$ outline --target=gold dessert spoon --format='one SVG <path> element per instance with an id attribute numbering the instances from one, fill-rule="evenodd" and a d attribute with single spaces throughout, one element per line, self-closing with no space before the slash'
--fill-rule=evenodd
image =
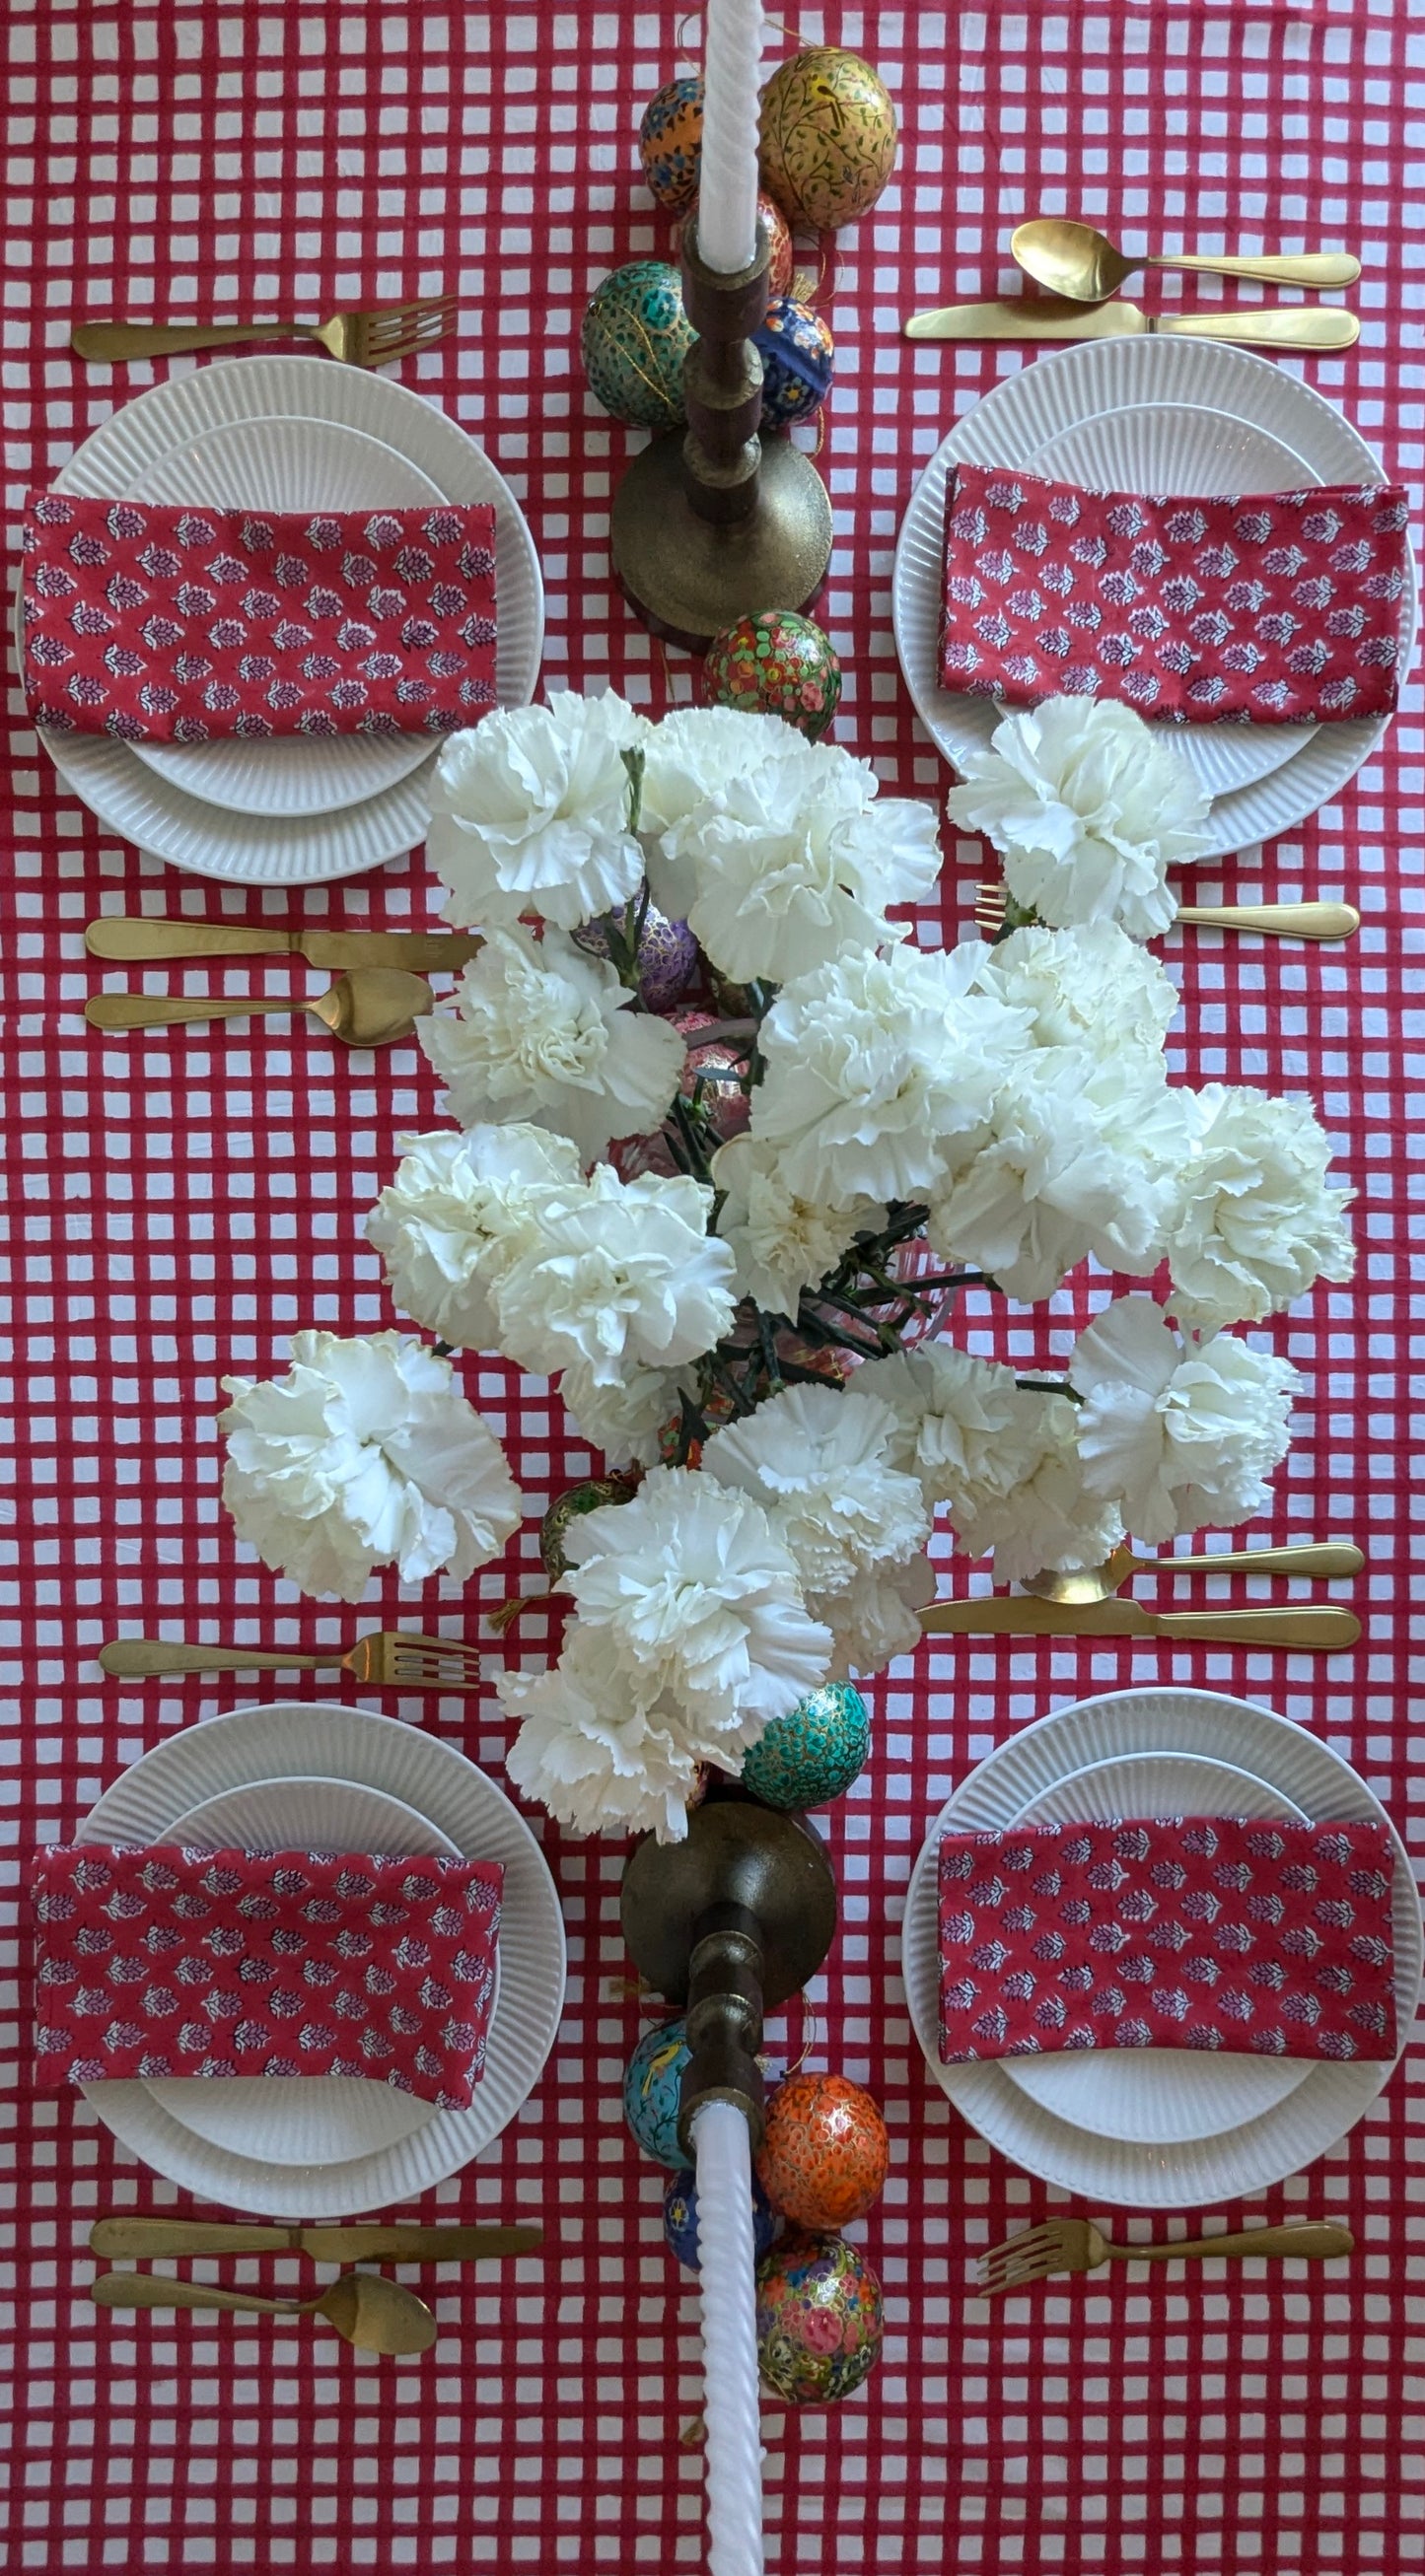
<path id="1" fill-rule="evenodd" d="M 352 1047 L 369 1048 L 410 1035 L 416 1019 L 431 1012 L 434 995 L 424 978 L 392 968 L 358 968 L 338 977 L 326 992 L 310 1000 L 297 996 L 272 999 L 120 993 L 103 993 L 92 997 L 84 1009 L 88 1024 L 104 1030 L 129 1030 L 216 1019 L 308 1011 L 333 1035 Z"/>
<path id="2" fill-rule="evenodd" d="M 1125 1543 L 1099 1567 L 1062 1573 L 1044 1571 L 1024 1579 L 1022 1589 L 1039 1598 L 1070 1607 L 1102 1601 L 1117 1593 L 1135 1574 L 1266 1573 L 1312 1577 L 1344 1577 L 1357 1575 L 1364 1567 L 1363 1553 L 1352 1544 L 1341 1542 L 1300 1542 L 1195 1555 L 1138 1556 Z"/>
<path id="3" fill-rule="evenodd" d="M 108 2272 L 98 2274 L 89 2291 L 94 2303 L 111 2308 L 230 2310 L 267 2314 L 289 2319 L 320 2315 L 344 2339 L 357 2349 L 389 2356 L 428 2350 L 437 2337 L 437 2323 L 428 2307 L 408 2289 L 380 2273 L 356 2272 L 344 2274 L 317 2299 L 304 2302 L 278 2301 L 183 2279 L 172 2279 L 148 2273 Z"/>
<path id="4" fill-rule="evenodd" d="M 1195 271 L 1317 289 L 1342 288 L 1353 284 L 1361 274 L 1360 261 L 1347 254 L 1264 255 L 1248 256 L 1173 254 L 1127 256 L 1093 227 L 1072 220 L 1040 218 L 1020 224 L 1011 236 L 1010 253 L 1021 270 L 1050 292 L 1077 302 L 1098 302 L 1114 294 L 1128 276 L 1141 269 L 1164 268 Z"/>

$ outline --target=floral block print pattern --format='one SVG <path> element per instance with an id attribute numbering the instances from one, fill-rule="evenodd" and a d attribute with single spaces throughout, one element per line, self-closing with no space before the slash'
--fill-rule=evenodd
<path id="1" fill-rule="evenodd" d="M 1393 2058 L 1396 2050 L 1392 1925 L 1393 1852 L 1387 1828 L 1375 1822 L 1298 1823 L 1239 1819 L 1178 1818 L 1041 1825 L 943 1836 L 939 1857 L 942 2061 L 955 2062 L 1071 2049 L 1168 2047 L 1342 2060 Z"/>
<path id="2" fill-rule="evenodd" d="M 1152 719 L 1186 722 L 1312 722 L 1380 716 L 1397 706 L 1407 583 L 1407 502 L 1399 487 L 1326 487 L 1272 494 L 1187 498 L 1098 492 L 962 462 L 948 478 L 942 683 L 946 690 L 1030 706 L 1060 694 L 1115 697 Z"/>
<path id="3" fill-rule="evenodd" d="M 495 525 L 491 505 L 287 513 L 153 505 L 52 493 L 31 498 L 24 531 L 24 676 L 30 719 L 48 730 L 190 746 L 223 739 L 449 732 L 475 723 L 495 701 Z"/>
<path id="4" fill-rule="evenodd" d="M 160 1847 L 50 1847 L 38 1854 L 33 1890 L 38 1936 L 36 2065 L 41 2086 L 120 2078 L 326 2075 L 380 2081 L 449 2109 L 468 2108 L 483 2068 L 492 1998 L 504 1868 L 499 1864 L 453 1858 L 194 1850 Z"/>

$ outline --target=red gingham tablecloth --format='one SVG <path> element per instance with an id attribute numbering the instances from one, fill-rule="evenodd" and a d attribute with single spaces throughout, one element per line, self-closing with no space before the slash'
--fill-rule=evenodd
<path id="1" fill-rule="evenodd" d="M 765 2416 L 771 2568 L 1358 2576 L 1419 2565 L 1425 2541 L 1406 2258 L 1421 2242 L 1418 2078 L 1405 2068 L 1355 2133 L 1301 2176 L 1213 2221 L 1333 2215 L 1357 2231 L 1350 2267 L 1118 2267 L 991 2311 L 971 2295 L 975 2252 L 1063 2201 L 971 2137 L 924 2070 L 897 1967 L 907 1872 L 949 1787 L 1016 1724 L 1088 1691 L 1168 1678 L 1255 1696 L 1323 1734 L 1416 1832 L 1425 1776 L 1409 1716 L 1410 1167 L 1423 1131 L 1408 993 L 1423 878 L 1420 694 L 1414 686 L 1381 758 L 1299 834 L 1198 874 L 1198 897 L 1346 896 L 1366 917 L 1352 947 L 1312 949 L 1181 933 L 1167 947 L 1189 1009 L 1177 1056 L 1189 1075 L 1313 1087 L 1360 1193 L 1361 1274 L 1276 1328 L 1310 1392 L 1270 1534 L 1355 1534 L 1371 1552 L 1357 1595 L 1369 1632 L 1350 1661 L 1107 1645 L 941 1643 L 874 1685 L 871 1765 L 829 1820 L 844 1926 L 817 1991 L 814 2053 L 883 2100 L 894 2146 L 890 2185 L 862 2233 L 888 2293 L 883 2366 L 841 2411 Z M 86 369 L 67 350 L 74 318 L 313 314 L 458 285 L 460 337 L 401 372 L 481 438 L 528 508 L 550 593 L 547 683 L 616 683 L 657 711 L 689 671 L 629 621 L 608 580 L 606 512 L 632 438 L 595 409 L 576 359 L 581 309 L 604 272 L 668 244 L 637 174 L 638 113 L 686 57 L 675 6 L 464 9 L 352 0 L 17 0 L 10 10 L 4 392 L 9 520 L 99 420 L 170 365 Z M 137 855 L 57 788 L 13 694 L 2 1045 L 15 1367 L 3 1550 L 7 1824 L 18 1853 L 67 1836 L 115 1771 L 180 1726 L 282 1684 L 105 1686 L 93 1656 L 120 1629 L 325 1644 L 364 1622 L 301 1602 L 238 1549 L 218 1501 L 217 1378 L 272 1370 L 301 1322 L 364 1330 L 391 1320 L 359 1228 L 405 1129 L 433 1121 L 435 1084 L 411 1048 L 350 1060 L 311 1025 L 271 1021 L 105 1041 L 84 1027 L 83 923 L 102 908 L 391 926 L 428 918 L 432 888 L 417 860 L 289 902 L 217 887 Z M 419 2214 L 545 2220 L 547 2259 L 410 2276 L 434 2298 L 442 2334 L 425 2360 L 371 2365 L 322 2332 L 250 2318 L 96 2315 L 84 2238 L 97 2213 L 194 2209 L 117 2148 L 80 2101 L 30 2091 L 28 1993 L 7 2018 L 15 2057 L 12 2542 L 15 2569 L 696 2569 L 703 2546 L 696 2294 L 662 2249 L 660 2172 L 630 2149 L 617 2097 L 642 2021 L 616 1919 L 622 1849 L 545 1837 L 571 1934 L 569 2006 L 547 2075 L 508 2134 Z M 1418 85 L 1404 0 L 1076 0 L 1049 10 L 811 9 L 796 31 L 867 52 L 898 99 L 904 136 L 893 186 L 829 262 L 823 299 L 839 354 L 822 455 L 838 537 L 823 613 L 847 664 L 841 740 L 874 758 L 889 789 L 938 797 L 947 782 L 899 683 L 888 615 L 891 550 L 916 475 L 954 418 L 1033 352 L 903 343 L 910 309 L 1014 289 L 1006 236 L 1026 212 L 1075 212 L 1135 246 L 1358 248 L 1360 348 L 1301 366 L 1421 500 Z M 535 1503 L 586 1466 L 543 1389 L 493 1364 L 466 1371 Z M 400 1705 L 499 1775 L 507 1728 L 489 1699 Z M 174 987 L 274 993 L 323 983 L 299 966 L 176 968 Z M 1051 1319 L 972 1317 L 1015 1358 L 1061 1355 L 1073 1321 L 1069 1298 Z M 942 931 L 968 920 L 981 850 L 950 841 Z M 310 2292 L 312 2268 L 289 2258 L 224 2266 L 224 2278 Z M 535 1564 L 534 1525 L 478 1588 L 493 1603 Z M 432 1586 L 405 1623 L 461 1625 L 461 1607 Z M 1165 278 L 1132 291 L 1213 305 L 1219 289 Z M 372 1600 L 370 1624 L 397 1624 L 396 1584 Z"/>

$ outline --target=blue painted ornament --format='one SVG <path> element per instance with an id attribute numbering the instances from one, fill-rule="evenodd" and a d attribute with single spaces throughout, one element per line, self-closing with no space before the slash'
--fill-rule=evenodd
<path id="1" fill-rule="evenodd" d="M 764 430 L 785 427 L 814 416 L 830 390 L 834 364 L 834 342 L 825 321 L 809 307 L 787 296 L 770 300 L 764 321 L 752 337 L 763 361 L 763 397 L 761 425 Z"/>
<path id="2" fill-rule="evenodd" d="M 694 2271 L 699 2270 L 697 2193 L 694 2171 L 686 2169 L 675 2175 L 665 2190 L 663 2206 L 664 2230 L 668 2247 L 679 2263 Z M 759 2263 L 776 2238 L 778 2222 L 760 2182 L 754 2175 L 752 2185 L 754 2257 Z"/>
<path id="3" fill-rule="evenodd" d="M 624 2077 L 623 2104 L 626 2120 L 637 2143 L 652 2158 L 672 2168 L 681 2168 L 685 2161 L 677 2133 L 683 2071 L 691 2060 L 682 2018 L 658 2025 L 646 2032 L 631 2057 Z"/>
<path id="4" fill-rule="evenodd" d="M 859 1775 L 866 1762 L 870 1726 L 865 1704 L 851 1683 L 828 1683 L 810 1693 L 786 1717 L 770 1723 L 759 1741 L 743 1759 L 742 1786 L 766 1805 L 785 1810 L 817 1807 L 840 1795 Z"/>

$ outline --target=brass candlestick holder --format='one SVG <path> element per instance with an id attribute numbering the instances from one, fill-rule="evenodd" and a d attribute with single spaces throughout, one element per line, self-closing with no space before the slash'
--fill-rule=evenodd
<path id="1" fill-rule="evenodd" d="M 802 609 L 812 604 L 826 575 L 833 535 L 829 496 L 812 463 L 784 434 L 760 438 L 762 364 L 751 337 L 766 313 L 769 241 L 759 220 L 757 254 L 749 269 L 729 277 L 707 268 L 698 254 L 693 223 L 683 237 L 683 290 L 686 313 L 699 335 L 684 364 L 687 433 L 670 432 L 654 440 L 628 467 L 612 507 L 611 548 L 615 573 L 633 609 L 655 634 L 691 650 L 705 650 L 714 635 L 743 615 L 771 608 Z"/>

